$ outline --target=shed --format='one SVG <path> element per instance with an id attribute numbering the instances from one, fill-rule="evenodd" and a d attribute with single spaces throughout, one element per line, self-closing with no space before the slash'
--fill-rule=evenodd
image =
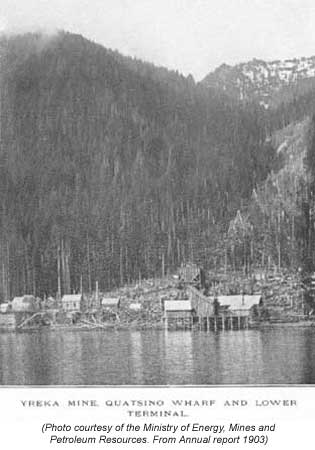
<path id="1" fill-rule="evenodd" d="M 117 319 L 118 317 L 120 301 L 121 300 L 117 297 L 103 297 L 101 301 L 102 315 L 103 320 L 110 320 Z"/>
<path id="2" fill-rule="evenodd" d="M 101 303 L 102 309 L 107 310 L 118 310 L 120 305 L 120 299 L 116 297 L 103 297 L 101 301 Z"/>
<path id="3" fill-rule="evenodd" d="M 0 313 L 6 313 L 8 312 L 10 308 L 9 307 L 9 303 L 1 303 L 0 306 Z"/>
<path id="4" fill-rule="evenodd" d="M 194 309 L 193 308 L 190 300 L 166 300 L 164 303 L 165 316 L 168 318 L 183 318 L 190 317 L 195 314 L 194 313 Z"/>
<path id="5" fill-rule="evenodd" d="M 33 313 L 37 312 L 40 308 L 38 302 L 34 296 L 30 295 L 23 295 L 25 296 L 15 297 L 12 301 L 12 311 L 15 312 L 29 312 Z"/>
<path id="6" fill-rule="evenodd" d="M 81 311 L 82 303 L 82 295 L 80 294 L 73 294 L 69 295 L 65 295 L 63 296 L 61 301 L 63 310 L 68 311 Z"/>
<path id="7" fill-rule="evenodd" d="M 222 307 L 229 313 L 240 316 L 249 316 L 258 306 L 262 306 L 262 297 L 260 294 L 254 295 L 243 295 L 233 295 L 219 296 L 218 301 L 221 307 Z"/>
<path id="8" fill-rule="evenodd" d="M 133 311 L 139 311 L 143 308 L 142 307 L 141 303 L 132 303 L 129 305 L 129 309 Z"/>

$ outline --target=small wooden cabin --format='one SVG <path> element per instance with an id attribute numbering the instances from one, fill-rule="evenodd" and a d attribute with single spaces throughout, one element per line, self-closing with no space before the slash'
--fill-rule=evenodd
<path id="1" fill-rule="evenodd" d="M 4 314 L 5 313 L 9 312 L 11 309 L 10 305 L 8 304 L 10 303 L 1 303 L 0 306 L 0 313 Z"/>
<path id="2" fill-rule="evenodd" d="M 191 318 L 195 313 L 190 300 L 167 300 L 164 302 L 164 306 L 165 318 L 169 319 L 176 318 Z"/>
<path id="3" fill-rule="evenodd" d="M 116 319 L 120 316 L 118 316 L 120 303 L 120 299 L 116 297 L 103 297 L 101 301 L 102 315 L 102 319 L 105 320 L 111 320 Z"/>
<path id="4" fill-rule="evenodd" d="M 20 312 L 35 313 L 39 311 L 40 307 L 39 303 L 34 296 L 30 295 L 23 295 L 25 296 L 15 297 L 12 301 L 11 306 L 12 312 Z"/>
<path id="5" fill-rule="evenodd" d="M 104 311 L 112 311 L 117 312 L 119 309 L 120 303 L 120 299 L 116 297 L 103 297 L 101 301 L 101 306 Z"/>
<path id="6" fill-rule="evenodd" d="M 80 312 L 82 308 L 82 295 L 80 294 L 71 294 L 67 295 L 64 295 L 61 300 L 62 308 L 64 311 L 68 312 L 72 311 L 73 312 Z"/>

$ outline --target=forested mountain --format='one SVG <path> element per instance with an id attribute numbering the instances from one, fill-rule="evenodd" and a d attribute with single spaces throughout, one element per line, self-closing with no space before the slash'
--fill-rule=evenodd
<path id="1" fill-rule="evenodd" d="M 85 290 L 90 290 L 97 279 L 102 289 L 142 277 L 159 275 L 175 268 L 185 259 L 211 264 L 223 257 L 221 237 L 243 200 L 249 197 L 254 187 L 266 177 L 272 167 L 275 154 L 272 146 L 265 141 L 266 129 L 261 124 L 259 111 L 247 111 L 241 107 L 235 107 L 225 95 L 196 84 L 191 77 L 185 78 L 177 73 L 129 58 L 95 44 L 78 35 L 61 33 L 53 37 L 31 34 L 1 39 L 1 147 L 0 151 L 1 215 L 1 290 L 3 299 L 21 292 L 47 293 L 64 292 L 80 289 L 81 279 Z"/>
<path id="2" fill-rule="evenodd" d="M 51 294 L 78 291 L 82 283 L 84 291 L 91 291 L 96 280 L 102 290 L 143 277 L 159 276 L 175 269 L 184 261 L 194 261 L 208 268 L 232 267 L 247 270 L 255 264 L 275 264 L 297 266 L 303 256 L 297 247 L 305 234 L 300 202 L 293 223 L 278 231 L 286 222 L 281 208 L 275 209 L 276 196 L 272 186 L 290 164 L 289 153 L 279 150 L 276 128 L 282 129 L 293 120 L 304 120 L 297 132 L 306 143 L 311 130 L 309 95 L 287 102 L 271 112 L 254 102 L 246 104 L 231 99 L 223 90 L 195 82 L 192 78 L 121 55 L 74 34 L 62 32 L 53 37 L 31 34 L 1 38 L 0 75 L 0 210 L 1 262 L 0 297 L 5 300 L 20 293 Z M 309 171 L 301 152 L 293 158 L 301 164 L 301 182 L 307 192 L 306 175 Z M 289 255 L 285 241 L 289 229 L 294 239 Z M 295 189 L 289 176 L 287 182 L 296 193 L 300 187 L 299 177 Z"/>
<path id="3" fill-rule="evenodd" d="M 314 148 L 315 121 L 314 117 L 315 95 L 315 57 L 268 62 L 255 59 L 249 62 L 239 64 L 233 67 L 224 64 L 210 74 L 200 84 L 224 93 L 237 104 L 242 104 L 247 110 L 260 106 L 264 111 L 262 120 L 269 134 L 268 140 L 276 152 L 275 165 L 265 180 L 253 192 L 252 201 L 239 212 L 231 223 L 228 235 L 230 241 L 229 254 L 235 268 L 250 263 L 260 267 L 299 268 L 309 271 L 315 269 L 314 226 L 315 219 L 314 178 L 315 169 Z"/>

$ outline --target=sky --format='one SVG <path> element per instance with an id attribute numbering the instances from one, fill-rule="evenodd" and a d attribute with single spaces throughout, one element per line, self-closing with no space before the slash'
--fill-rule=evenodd
<path id="1" fill-rule="evenodd" d="M 310 0 L 0 0 L 0 30 L 15 33 L 40 30 L 51 33 L 59 29 L 81 34 L 86 37 L 109 48 L 116 49 L 122 53 L 177 70 L 185 75 L 192 74 L 196 80 L 200 80 L 210 72 L 223 63 L 234 64 L 250 60 L 254 58 L 272 60 L 315 55 L 315 0 Z"/>

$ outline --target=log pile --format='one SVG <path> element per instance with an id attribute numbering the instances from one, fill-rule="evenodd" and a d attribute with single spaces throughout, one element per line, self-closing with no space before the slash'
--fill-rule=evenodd
<path id="1" fill-rule="evenodd" d="M 162 322 L 164 313 L 163 309 L 164 301 L 178 298 L 181 293 L 176 286 L 176 282 L 170 278 L 164 278 L 166 279 L 154 280 L 146 280 L 139 284 L 120 288 L 110 293 L 107 293 L 108 296 L 120 297 L 119 318 L 121 327 L 125 324 L 134 324 L 141 327 L 155 326 L 154 325 Z"/>
<path id="2" fill-rule="evenodd" d="M 262 292 L 265 306 L 270 308 L 279 309 L 289 314 L 302 314 L 304 309 L 304 290 L 301 282 L 297 276 L 284 274 L 276 277 L 269 277 L 262 287 Z"/>

